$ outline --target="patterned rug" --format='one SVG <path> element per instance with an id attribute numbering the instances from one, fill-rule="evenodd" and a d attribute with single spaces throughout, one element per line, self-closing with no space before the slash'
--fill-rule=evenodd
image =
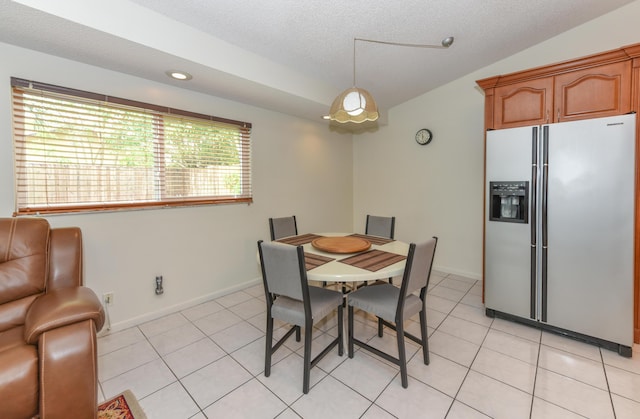
<path id="1" fill-rule="evenodd" d="M 134 395 L 130 390 L 127 390 L 113 398 L 104 402 L 98 406 L 98 419 L 145 419 L 147 418 Z"/>

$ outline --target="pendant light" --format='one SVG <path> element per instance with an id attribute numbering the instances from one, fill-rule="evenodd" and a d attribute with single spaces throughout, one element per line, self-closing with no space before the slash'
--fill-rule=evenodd
<path id="1" fill-rule="evenodd" d="M 340 93 L 333 102 L 327 119 L 341 123 L 346 123 L 350 122 L 359 124 L 368 121 L 376 121 L 379 116 L 377 105 L 372 95 L 366 90 L 356 86 L 356 41 L 375 43 L 398 46 L 411 47 L 445 49 L 453 44 L 454 37 L 448 37 L 442 40 L 441 45 L 413 44 L 401 43 L 358 38 L 354 38 L 353 55 L 353 87 L 347 89 Z"/>

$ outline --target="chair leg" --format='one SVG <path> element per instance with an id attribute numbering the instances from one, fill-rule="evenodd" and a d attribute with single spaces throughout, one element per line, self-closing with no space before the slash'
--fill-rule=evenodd
<path id="1" fill-rule="evenodd" d="M 354 322 L 354 310 L 353 306 L 349 306 L 348 309 L 348 357 L 353 359 L 354 355 L 354 343 L 353 338 L 354 338 L 353 334 Z"/>
<path id="2" fill-rule="evenodd" d="M 265 368 L 264 372 L 266 378 L 270 376 L 271 360 L 272 350 L 273 328 L 273 318 L 267 314 L 267 318 L 265 344 Z"/>
<path id="3" fill-rule="evenodd" d="M 338 340 L 339 338 L 338 345 L 338 350 L 339 356 L 343 356 L 344 352 L 343 331 L 344 326 L 343 319 L 344 316 L 343 311 L 343 306 L 339 304 L 338 309 Z"/>
<path id="4" fill-rule="evenodd" d="M 398 346 L 398 355 L 399 364 L 401 375 L 402 387 L 407 389 L 408 385 L 407 369 L 406 360 L 406 356 L 404 336 L 404 328 L 402 320 L 396 323 L 397 340 Z"/>
<path id="5" fill-rule="evenodd" d="M 299 326 L 295 326 L 296 330 L 296 341 L 299 342 L 300 342 L 301 338 L 301 331 Z"/>
<path id="6" fill-rule="evenodd" d="M 378 335 L 379 337 L 383 337 L 383 321 L 379 316 L 378 318 Z"/>
<path id="7" fill-rule="evenodd" d="M 304 356 L 303 390 L 303 394 L 308 394 L 309 390 L 310 377 L 311 361 L 311 347 L 312 329 L 312 325 L 306 325 L 305 329 Z"/>
<path id="8" fill-rule="evenodd" d="M 427 328 L 426 313 L 424 309 L 420 313 L 420 322 L 422 343 L 423 359 L 425 365 L 429 365 L 430 361 L 429 357 L 428 334 Z"/>

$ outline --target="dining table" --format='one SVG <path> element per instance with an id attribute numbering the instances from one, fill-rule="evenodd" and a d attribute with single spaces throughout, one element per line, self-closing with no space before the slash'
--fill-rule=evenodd
<path id="1" fill-rule="evenodd" d="M 275 241 L 295 246 L 303 245 L 308 280 L 324 282 L 349 283 L 371 281 L 399 276 L 403 274 L 410 244 L 398 240 L 375 236 L 353 233 L 311 233 L 285 237 Z"/>

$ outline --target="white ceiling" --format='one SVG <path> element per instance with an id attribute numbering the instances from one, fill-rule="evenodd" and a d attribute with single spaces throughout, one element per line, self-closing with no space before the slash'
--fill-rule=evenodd
<path id="1" fill-rule="evenodd" d="M 448 49 L 421 49 L 357 42 L 357 85 L 370 91 L 376 99 L 383 115 L 392 107 L 624 5 L 633 0 L 307 0 L 102 0 L 0 0 L 0 41 L 121 72 L 318 121 L 339 93 L 353 84 L 353 49 L 355 37 L 397 42 L 437 44 L 446 36 L 455 36 L 455 43 Z M 169 69 L 181 69 L 195 76 L 188 83 L 169 80 L 164 72 Z"/>

